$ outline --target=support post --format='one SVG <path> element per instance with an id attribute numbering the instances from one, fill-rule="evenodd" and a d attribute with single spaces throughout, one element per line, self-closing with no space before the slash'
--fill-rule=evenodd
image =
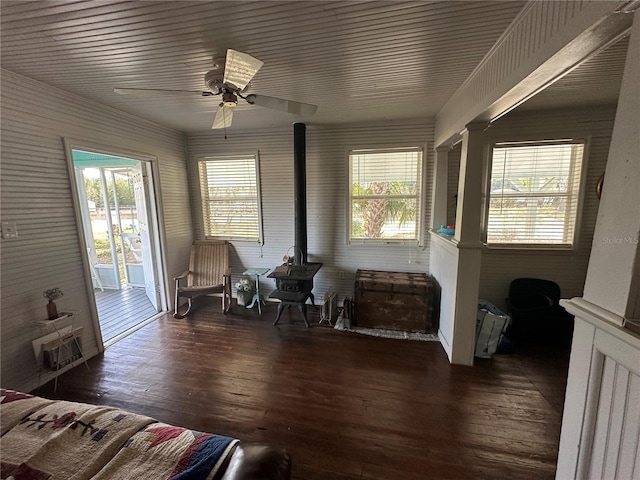
<path id="1" fill-rule="evenodd" d="M 474 361 L 476 321 L 480 279 L 481 259 L 482 198 L 484 171 L 484 160 L 486 148 L 486 138 L 484 131 L 487 127 L 486 123 L 469 124 L 462 134 L 462 147 L 455 232 L 454 241 L 458 250 L 458 254 L 453 336 L 451 348 L 451 362 L 455 364 L 472 365 Z"/>

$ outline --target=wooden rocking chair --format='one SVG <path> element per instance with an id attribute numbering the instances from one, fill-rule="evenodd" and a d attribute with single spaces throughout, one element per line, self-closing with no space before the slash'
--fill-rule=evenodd
<path id="1" fill-rule="evenodd" d="M 175 284 L 174 318 L 181 319 L 185 318 L 191 311 L 194 298 L 201 295 L 222 294 L 222 310 L 224 314 L 228 313 L 231 303 L 231 270 L 229 266 L 228 241 L 194 241 L 191 248 L 189 269 L 178 276 L 174 276 Z M 187 298 L 187 310 L 180 315 L 180 301 L 182 297 Z M 186 285 L 181 286 L 180 281 L 186 279 Z"/>

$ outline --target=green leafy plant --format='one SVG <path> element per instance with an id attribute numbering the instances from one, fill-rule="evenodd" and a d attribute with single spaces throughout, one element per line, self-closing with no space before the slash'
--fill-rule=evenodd
<path id="1" fill-rule="evenodd" d="M 353 184 L 352 195 L 359 198 L 353 202 L 353 209 L 352 236 L 356 237 L 363 236 L 367 238 L 378 238 L 382 237 L 385 222 L 396 222 L 400 226 L 416 221 L 417 211 L 417 203 L 409 198 L 399 198 L 417 194 L 416 184 L 408 182 L 372 182 L 367 184 Z M 356 218 L 363 221 L 355 221 Z"/>

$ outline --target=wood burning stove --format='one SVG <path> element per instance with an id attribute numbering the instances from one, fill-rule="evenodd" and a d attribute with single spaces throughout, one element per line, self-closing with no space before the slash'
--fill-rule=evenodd
<path id="1" fill-rule="evenodd" d="M 276 279 L 276 290 L 270 294 L 270 298 L 274 298 L 280 300 L 276 319 L 274 325 L 278 323 L 284 306 L 296 305 L 303 315 L 305 325 L 309 327 L 306 314 L 306 303 L 309 298 L 313 305 L 314 299 L 312 291 L 313 287 L 313 278 L 321 267 L 322 263 L 307 263 L 307 226 L 306 203 L 306 125 L 302 123 L 294 123 L 294 200 L 295 216 L 294 221 L 295 231 L 294 261 L 292 265 L 282 265 L 276 268 L 268 277 Z"/>
<path id="2" fill-rule="evenodd" d="M 280 300 L 274 326 L 278 323 L 283 310 L 285 306 L 295 305 L 303 315 L 305 325 L 309 328 L 306 312 L 306 303 L 309 298 L 314 305 L 314 297 L 312 292 L 313 286 L 313 278 L 322 266 L 322 263 L 309 263 L 302 265 L 293 265 L 289 266 L 283 265 L 284 269 L 279 267 L 267 276 L 276 279 L 276 290 L 270 294 L 270 298 L 274 298 Z"/>

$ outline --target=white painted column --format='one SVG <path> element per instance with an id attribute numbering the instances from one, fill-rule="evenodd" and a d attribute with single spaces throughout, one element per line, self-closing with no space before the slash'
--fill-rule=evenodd
<path id="1" fill-rule="evenodd" d="M 640 97 L 638 90 L 640 83 L 640 12 L 636 10 L 605 176 L 605 183 L 601 200 L 583 297 L 561 302 L 564 307 L 576 317 L 556 476 L 557 480 L 614 478 L 627 480 L 637 479 L 640 468 L 638 445 L 640 435 L 640 335 L 622 327 L 627 321 L 640 318 L 640 251 L 639 247 L 640 223 Z"/>
<path id="2" fill-rule="evenodd" d="M 640 319 L 640 271 L 639 266 L 640 218 L 640 19 L 636 11 L 632 36 L 630 41 L 606 170 L 603 189 L 594 236 L 584 292 L 584 300 L 606 309 L 623 318 Z"/>
<path id="3" fill-rule="evenodd" d="M 484 160 L 486 148 L 486 138 L 484 131 L 488 127 L 487 123 L 468 124 L 462 134 L 462 145 L 458 191 L 458 199 L 457 203 L 455 240 L 460 244 L 469 244 L 473 246 L 478 246 L 480 241 L 482 209 L 481 205 L 482 197 L 482 181 L 484 169 Z"/>
<path id="4" fill-rule="evenodd" d="M 481 264 L 481 250 L 482 186 L 486 138 L 484 131 L 488 124 L 469 124 L 462 133 L 462 146 L 455 231 L 454 240 L 458 253 L 454 323 L 451 356 L 450 361 L 455 364 L 474 365 L 475 335 Z"/>

